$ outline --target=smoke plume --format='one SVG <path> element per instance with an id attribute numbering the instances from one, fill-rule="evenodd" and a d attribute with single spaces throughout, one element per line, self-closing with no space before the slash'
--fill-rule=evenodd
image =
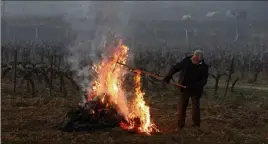
<path id="1" fill-rule="evenodd" d="M 79 2 L 81 7 L 77 7 L 77 10 L 74 9 L 66 15 L 66 19 L 72 26 L 72 28 L 77 34 L 76 40 L 69 47 L 70 56 L 68 57 L 68 61 L 70 68 L 74 73 L 73 78 L 83 91 L 85 91 L 90 87 L 90 83 L 92 75 L 91 69 L 93 64 L 98 62 L 109 55 L 106 45 L 112 41 L 113 41 L 114 36 L 121 37 L 125 30 L 127 22 L 128 21 L 125 7 L 123 6 L 124 2 L 110 1 L 112 2 Z M 82 100 L 85 102 L 84 96 L 82 96 Z"/>

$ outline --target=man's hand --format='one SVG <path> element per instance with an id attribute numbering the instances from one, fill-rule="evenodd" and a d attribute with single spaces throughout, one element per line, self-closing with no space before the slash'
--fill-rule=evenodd
<path id="1" fill-rule="evenodd" d="M 166 83 L 169 84 L 170 82 L 170 78 L 168 77 L 166 77 L 162 80 Z"/>

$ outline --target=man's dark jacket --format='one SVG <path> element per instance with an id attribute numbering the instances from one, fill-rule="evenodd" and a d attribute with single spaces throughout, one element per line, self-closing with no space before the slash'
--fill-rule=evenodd
<path id="1" fill-rule="evenodd" d="M 192 92 L 193 94 L 201 96 L 203 91 L 203 87 L 206 85 L 208 77 L 208 65 L 203 61 L 202 61 L 198 64 L 193 64 L 191 58 L 193 56 L 191 56 L 184 58 L 182 61 L 171 67 L 170 71 L 169 72 L 165 78 L 166 81 L 169 81 L 175 73 L 180 72 L 179 81 L 180 84 L 186 86 L 186 89 L 182 88 L 181 90 L 182 92 L 186 90 L 187 91 Z"/>

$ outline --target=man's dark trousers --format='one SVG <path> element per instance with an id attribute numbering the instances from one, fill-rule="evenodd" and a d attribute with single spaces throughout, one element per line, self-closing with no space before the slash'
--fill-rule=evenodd
<path id="1" fill-rule="evenodd" d="M 182 128 L 183 128 L 185 124 L 185 120 L 187 107 L 189 102 L 190 97 L 192 101 L 192 119 L 195 127 L 196 126 L 200 126 L 200 95 L 192 92 L 190 90 L 186 90 L 182 92 L 181 91 L 180 97 L 178 109 L 178 114 L 179 118 L 178 119 L 178 123 L 181 129 Z"/>

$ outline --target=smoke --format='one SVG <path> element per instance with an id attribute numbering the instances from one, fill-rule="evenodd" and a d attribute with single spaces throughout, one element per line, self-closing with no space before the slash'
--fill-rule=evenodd
<path id="1" fill-rule="evenodd" d="M 109 56 L 109 53 L 103 48 L 108 49 L 104 46 L 113 40 L 112 38 L 115 34 L 124 35 L 124 34 L 128 20 L 128 16 L 127 14 L 126 7 L 124 7 L 124 2 L 110 1 L 112 2 L 75 2 L 78 6 L 67 13 L 65 17 L 67 21 L 71 24 L 72 28 L 78 34 L 72 45 L 69 46 L 70 57 L 69 55 L 68 60 L 70 70 L 74 72 L 73 78 L 83 91 L 85 91 L 90 87 L 90 83 L 92 75 L 92 65 L 97 63 L 105 57 Z M 82 96 L 82 101 L 85 102 L 86 101 L 84 96 Z"/>

